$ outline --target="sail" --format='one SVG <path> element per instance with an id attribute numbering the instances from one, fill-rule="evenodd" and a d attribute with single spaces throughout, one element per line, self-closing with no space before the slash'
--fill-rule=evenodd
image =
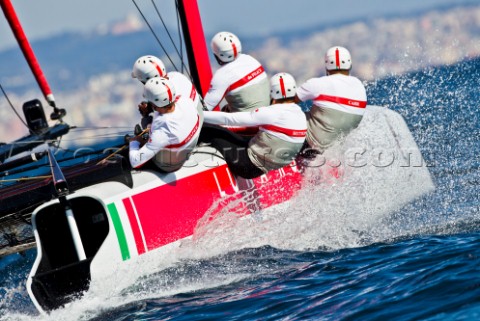
<path id="1" fill-rule="evenodd" d="M 181 19 L 187 53 L 189 62 L 190 72 L 192 76 L 194 84 L 203 97 L 205 96 L 208 90 L 212 76 L 212 72 L 201 19 L 197 3 L 197 0 L 181 0 L 179 3 L 179 14 Z"/>

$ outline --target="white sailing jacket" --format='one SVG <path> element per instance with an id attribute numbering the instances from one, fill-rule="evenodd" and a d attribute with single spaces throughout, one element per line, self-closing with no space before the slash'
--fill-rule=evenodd
<path id="1" fill-rule="evenodd" d="M 181 73 L 176 71 L 172 71 L 167 74 L 168 78 L 174 86 L 176 90 L 177 97 L 180 96 L 187 97 L 192 100 L 193 100 L 201 119 L 201 124 L 203 124 L 203 106 L 201 102 L 200 97 L 195 87 L 189 79 L 185 75 Z"/>
<path id="2" fill-rule="evenodd" d="M 358 78 L 341 74 L 335 74 L 333 75 L 310 79 L 297 89 L 297 95 L 300 100 L 304 101 L 309 100 L 313 100 L 313 106 L 333 109 L 350 114 L 363 115 L 367 104 L 367 97 L 365 88 L 362 83 Z"/>
<path id="3" fill-rule="evenodd" d="M 148 141 L 141 149 L 139 143 L 135 141 L 130 142 L 130 147 L 129 158 L 132 167 L 137 168 L 141 166 L 151 159 L 161 169 L 167 172 L 171 172 L 180 168 L 187 159 L 189 155 L 197 143 L 200 132 L 200 116 L 197 111 L 194 101 L 186 97 L 180 96 L 176 102 L 174 113 L 160 114 L 154 111 L 154 117 L 150 131 L 150 136 Z"/>
<path id="4" fill-rule="evenodd" d="M 259 126 L 259 132 L 249 141 L 248 153 L 250 161 L 265 172 L 285 166 L 291 163 L 300 150 L 305 140 L 307 129 L 306 117 L 304 113 L 298 105 L 291 103 L 284 103 L 258 108 L 250 112 L 233 113 L 215 112 L 205 112 L 205 122 L 218 125 L 235 126 Z"/>
<path id="5" fill-rule="evenodd" d="M 356 77 L 338 74 L 317 78 L 313 78 L 309 80 L 297 89 L 297 96 L 301 101 L 313 100 L 313 104 L 308 116 L 308 129 L 306 139 L 310 147 L 316 148 L 320 151 L 324 151 L 340 137 L 346 135 L 358 126 L 364 114 L 367 103 L 366 91 L 360 80 Z"/>
<path id="6" fill-rule="evenodd" d="M 235 60 L 220 67 L 215 73 L 212 79 L 209 90 L 204 99 L 208 110 L 212 110 L 219 105 L 224 98 L 226 99 L 232 112 L 241 111 L 247 111 L 255 108 L 269 105 L 270 101 L 269 90 L 269 85 L 267 75 L 262 66 L 256 59 L 246 54 L 240 54 Z"/>

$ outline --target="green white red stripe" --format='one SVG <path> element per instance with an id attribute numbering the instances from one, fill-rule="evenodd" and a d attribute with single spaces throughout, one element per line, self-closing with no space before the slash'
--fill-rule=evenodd
<path id="1" fill-rule="evenodd" d="M 252 189 L 256 191 L 258 201 L 255 209 L 243 202 L 239 202 L 239 209 L 245 216 L 257 210 L 281 203 L 291 198 L 301 187 L 301 175 L 297 170 L 297 166 L 294 164 L 275 171 L 271 171 L 268 175 L 251 180 L 239 179 L 235 180 L 225 165 L 206 170 L 176 181 L 175 184 L 165 184 L 118 200 L 107 205 L 116 235 L 123 261 L 130 259 L 136 252 L 140 255 L 192 235 L 198 222 L 218 199 L 228 196 L 228 201 L 237 201 L 243 197 L 248 189 L 250 194 Z"/>

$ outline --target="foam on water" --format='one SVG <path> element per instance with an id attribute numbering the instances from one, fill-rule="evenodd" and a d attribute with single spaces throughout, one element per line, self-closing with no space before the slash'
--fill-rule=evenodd
<path id="1" fill-rule="evenodd" d="M 407 127 L 399 115 L 384 108 L 371 106 L 360 127 L 344 141 L 338 144 L 319 157 L 307 168 L 305 185 L 297 196 L 287 203 L 260 212 L 248 217 L 241 217 L 235 212 L 236 202 L 230 203 L 214 216 L 200 222 L 192 241 L 185 241 L 191 243 L 191 256 L 198 257 L 208 254 L 214 256 L 225 252 L 249 247 L 253 248 L 268 245 L 283 249 L 303 251 L 321 248 L 336 249 L 361 246 L 391 238 L 396 234 L 385 221 L 392 212 L 419 197 L 433 191 L 434 187 L 427 167 Z M 338 174 L 339 178 L 332 177 L 332 173 Z"/>

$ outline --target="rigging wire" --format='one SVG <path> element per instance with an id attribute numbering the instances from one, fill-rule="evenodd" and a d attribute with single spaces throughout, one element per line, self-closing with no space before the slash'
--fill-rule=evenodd
<path id="1" fill-rule="evenodd" d="M 181 35 L 180 23 L 179 20 L 180 20 L 178 10 L 178 3 L 176 0 L 177 23 L 177 27 L 179 35 L 180 49 L 177 46 L 174 41 L 168 28 L 165 23 L 163 18 L 160 13 L 157 6 L 153 0 L 151 0 L 157 14 L 162 23 L 165 30 L 172 44 L 175 49 L 176 53 L 180 60 L 182 74 L 184 70 L 192 82 L 193 79 L 184 61 L 183 50 L 183 39 Z M 160 46 L 170 62 L 176 71 L 179 71 L 179 69 L 170 56 L 160 40 L 160 39 L 137 4 L 134 0 L 132 0 L 138 11 L 149 28 L 151 33 L 155 38 L 157 42 Z"/>
<path id="2" fill-rule="evenodd" d="M 151 0 L 152 3 L 158 16 L 161 21 L 164 28 L 181 62 L 182 72 L 183 72 L 184 67 L 186 67 L 184 63 L 183 56 L 177 47 L 174 40 L 173 39 L 168 28 L 165 23 L 156 4 L 155 4 L 154 0 Z M 177 10 L 177 24 L 179 27 L 178 16 L 178 7 Z M 188 69 L 187 72 L 188 74 Z"/>
<path id="3" fill-rule="evenodd" d="M 73 141 L 86 140 L 90 140 L 96 138 L 111 138 L 124 137 L 126 133 L 128 133 L 131 131 L 125 131 L 121 132 L 118 132 L 102 134 L 88 135 L 89 136 L 74 137 L 67 139 L 63 139 L 63 141 Z M 41 143 L 52 144 L 58 141 L 58 139 L 47 139 L 43 140 L 31 140 L 27 141 L 30 143 Z M 17 142 L 15 141 L 7 144 L 14 146 L 12 145 L 23 145 L 26 143 L 22 141 Z"/>
<path id="4" fill-rule="evenodd" d="M 89 140 L 99 138 L 103 138 L 101 139 L 108 138 L 115 138 L 122 137 L 131 132 L 126 132 L 122 133 L 117 133 L 99 134 L 91 135 L 79 137 L 76 137 L 68 139 L 64 139 L 64 141 L 70 141 Z"/>
<path id="5" fill-rule="evenodd" d="M 0 88 L 8 103 L 11 108 L 23 124 L 30 130 L 29 126 L 27 124 L 16 110 L 9 98 L 5 91 L 4 90 L 2 85 L 0 83 Z"/>
<path id="6" fill-rule="evenodd" d="M 62 164 L 72 160 L 85 161 L 96 160 L 102 157 L 103 154 L 106 154 L 105 150 L 94 150 L 89 152 L 85 152 L 81 154 L 75 154 L 75 151 L 67 149 L 62 149 L 62 151 L 67 152 L 74 154 L 73 156 L 65 157 L 59 160 L 59 164 Z M 42 163 L 35 163 L 35 164 L 18 169 L 4 171 L 0 172 L 0 177 L 11 176 L 18 174 L 24 173 L 26 172 L 50 167 L 50 163 L 43 161 L 39 161 Z"/>
<path id="7" fill-rule="evenodd" d="M 108 129 L 126 129 L 128 130 L 132 128 L 129 126 L 72 126 L 71 125 L 70 130 L 74 129 L 80 131 L 87 130 L 91 130 Z"/>
<path id="8" fill-rule="evenodd" d="M 52 177 L 52 175 L 44 175 L 40 176 L 24 177 L 23 177 L 11 179 L 4 179 L 0 180 L 0 184 L 3 185 L 3 183 L 18 182 L 28 181 L 37 180 L 47 179 Z"/>
<path id="9" fill-rule="evenodd" d="M 172 60 L 170 56 L 167 52 L 165 48 L 162 44 L 159 38 L 154 31 L 152 27 L 149 23 L 145 16 L 135 1 L 136 0 L 132 0 L 132 1 L 140 14 L 149 28 L 155 38 L 156 38 L 157 42 L 160 46 L 171 63 L 173 65 L 174 69 L 178 71 L 178 69 L 177 67 Z"/>
<path id="10" fill-rule="evenodd" d="M 178 0 L 175 0 L 175 5 L 177 25 L 177 30 L 179 37 L 179 45 L 180 49 L 178 49 L 157 7 L 154 1 L 155 0 L 151 0 L 154 7 L 162 23 L 164 28 L 170 39 L 180 60 L 182 69 L 181 72 L 186 74 L 192 83 L 195 83 L 189 69 L 185 63 L 183 46 L 184 42 L 182 30 L 180 14 Z M 158 42 L 159 40 L 153 29 L 149 25 L 151 31 L 154 35 Z M 203 98 L 200 96 L 201 101 L 204 106 Z M 174 66 L 177 71 L 179 69 Z M 146 18 L 142 15 L 145 21 Z M 162 49 L 166 52 L 163 46 Z M 167 57 L 171 58 L 167 54 Z M 138 10 L 138 5 L 137 8 Z M 148 21 L 147 24 L 148 26 Z"/>

